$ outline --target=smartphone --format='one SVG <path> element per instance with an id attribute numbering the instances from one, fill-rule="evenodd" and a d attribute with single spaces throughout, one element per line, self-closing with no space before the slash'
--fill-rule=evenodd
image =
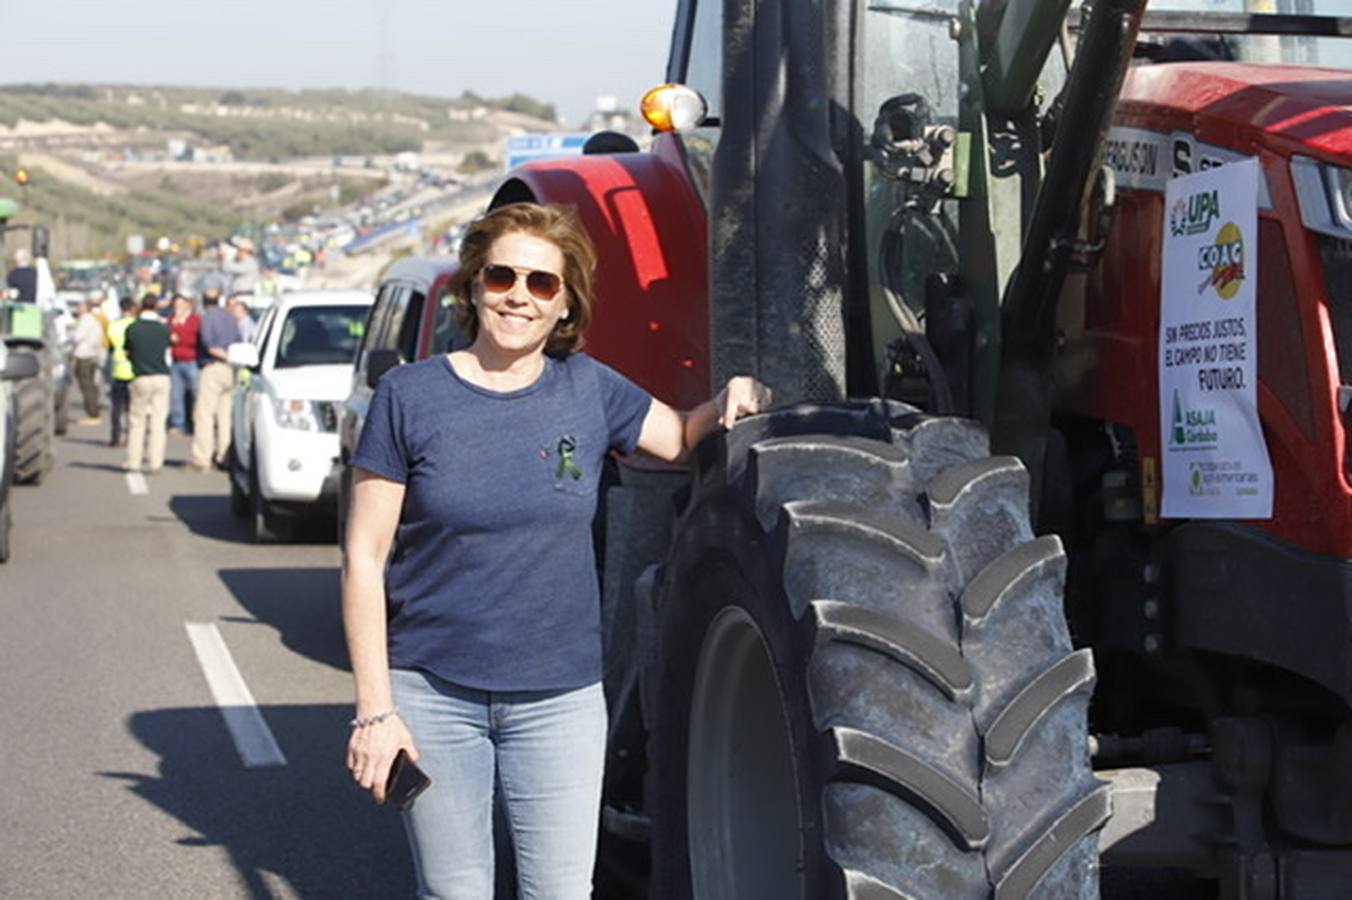
<path id="1" fill-rule="evenodd" d="M 409 757 L 406 751 L 401 748 L 392 764 L 386 786 L 386 802 L 391 803 L 401 811 L 407 811 L 411 807 L 418 796 L 430 786 L 431 780 Z"/>

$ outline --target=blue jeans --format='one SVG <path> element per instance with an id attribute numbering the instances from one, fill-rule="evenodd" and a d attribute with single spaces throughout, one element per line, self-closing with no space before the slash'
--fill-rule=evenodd
<path id="1" fill-rule="evenodd" d="M 189 430 L 191 423 L 191 411 L 196 398 L 199 370 L 196 361 L 174 361 L 170 367 L 171 389 L 169 427 L 183 431 Z"/>
<path id="2" fill-rule="evenodd" d="M 395 669 L 391 672 L 394 699 L 421 755 L 420 764 L 433 783 L 404 817 L 416 869 L 419 897 L 482 900 L 494 894 L 493 810 L 495 777 L 500 788 L 507 821 L 515 847 L 520 899 L 583 900 L 590 897 L 597 838 L 606 728 L 605 700 L 600 683 L 565 692 L 488 692 L 462 687 L 425 672 Z"/>

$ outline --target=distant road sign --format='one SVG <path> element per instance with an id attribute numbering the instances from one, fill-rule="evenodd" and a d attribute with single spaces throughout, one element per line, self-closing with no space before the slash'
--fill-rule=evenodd
<path id="1" fill-rule="evenodd" d="M 539 133 L 511 136 L 506 139 L 505 154 L 506 166 L 509 170 L 526 162 L 581 154 L 583 146 L 591 134 L 585 133 Z"/>

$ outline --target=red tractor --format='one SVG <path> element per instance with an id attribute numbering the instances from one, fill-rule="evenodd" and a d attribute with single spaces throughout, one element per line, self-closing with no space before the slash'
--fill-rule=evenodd
<path id="1" fill-rule="evenodd" d="M 702 444 L 689 472 L 617 459 L 599 518 L 611 725 L 599 879 L 613 893 L 708 897 L 1095 897 L 1102 865 L 1189 867 L 1231 898 L 1343 897 L 1352 892 L 1352 504 L 1346 425 L 1352 366 L 1352 81 L 1340 70 L 1195 60 L 1255 39 L 1268 47 L 1352 33 L 1352 21 L 1328 17 L 1146 13 L 1144 0 L 1100 0 L 1083 13 L 1064 0 L 906 4 L 785 0 L 681 0 L 666 86 L 644 100 L 658 133 L 647 152 L 600 140 L 598 153 L 528 165 L 510 174 L 493 200 L 575 203 L 600 247 L 599 314 L 588 348 L 673 404 L 691 406 L 731 373 L 757 374 L 784 404 Z M 1212 387 L 1238 387 L 1256 355 L 1248 454 L 1271 460 L 1268 480 L 1172 452 L 1214 428 L 1207 411 L 1168 402 L 1175 360 L 1220 352 Z M 1171 240 L 1210 226 L 1221 192 L 1165 207 L 1174 176 L 1256 159 L 1255 233 L 1207 243 L 1181 282 L 1165 272 Z M 1257 312 L 1172 325 L 1178 283 L 1206 301 L 1247 280 Z M 1213 485 L 1270 497 L 1271 515 L 1230 516 Z"/>

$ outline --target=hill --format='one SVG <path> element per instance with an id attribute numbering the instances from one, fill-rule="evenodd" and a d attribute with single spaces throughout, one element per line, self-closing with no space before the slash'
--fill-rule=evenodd
<path id="1" fill-rule="evenodd" d="M 79 126 L 104 126 L 104 131 L 186 134 L 207 145 L 227 148 L 235 160 L 266 160 L 335 153 L 360 155 L 416 151 L 429 139 L 468 145 L 501 138 L 502 114 L 515 114 L 532 119 L 543 131 L 557 126 L 554 107 L 521 94 L 489 100 L 468 92 L 455 99 L 373 90 L 256 90 L 110 85 L 13 84 L 0 86 L 0 123 L 13 135 L 21 122 L 64 122 Z"/>
<path id="2" fill-rule="evenodd" d="M 558 129 L 554 108 L 523 94 L 486 99 L 468 92 L 455 99 L 382 91 L 248 89 L 114 85 L 0 84 L 0 167 L 30 169 L 33 179 L 26 191 L 0 189 L 24 204 L 25 218 L 53 225 L 53 254 L 61 258 L 122 252 L 127 235 L 167 236 L 181 242 L 191 234 L 210 239 L 226 235 L 243 222 L 259 223 L 299 215 L 370 192 L 391 181 L 429 175 L 451 177 L 463 166 L 499 160 L 503 139 L 510 134 Z"/>

